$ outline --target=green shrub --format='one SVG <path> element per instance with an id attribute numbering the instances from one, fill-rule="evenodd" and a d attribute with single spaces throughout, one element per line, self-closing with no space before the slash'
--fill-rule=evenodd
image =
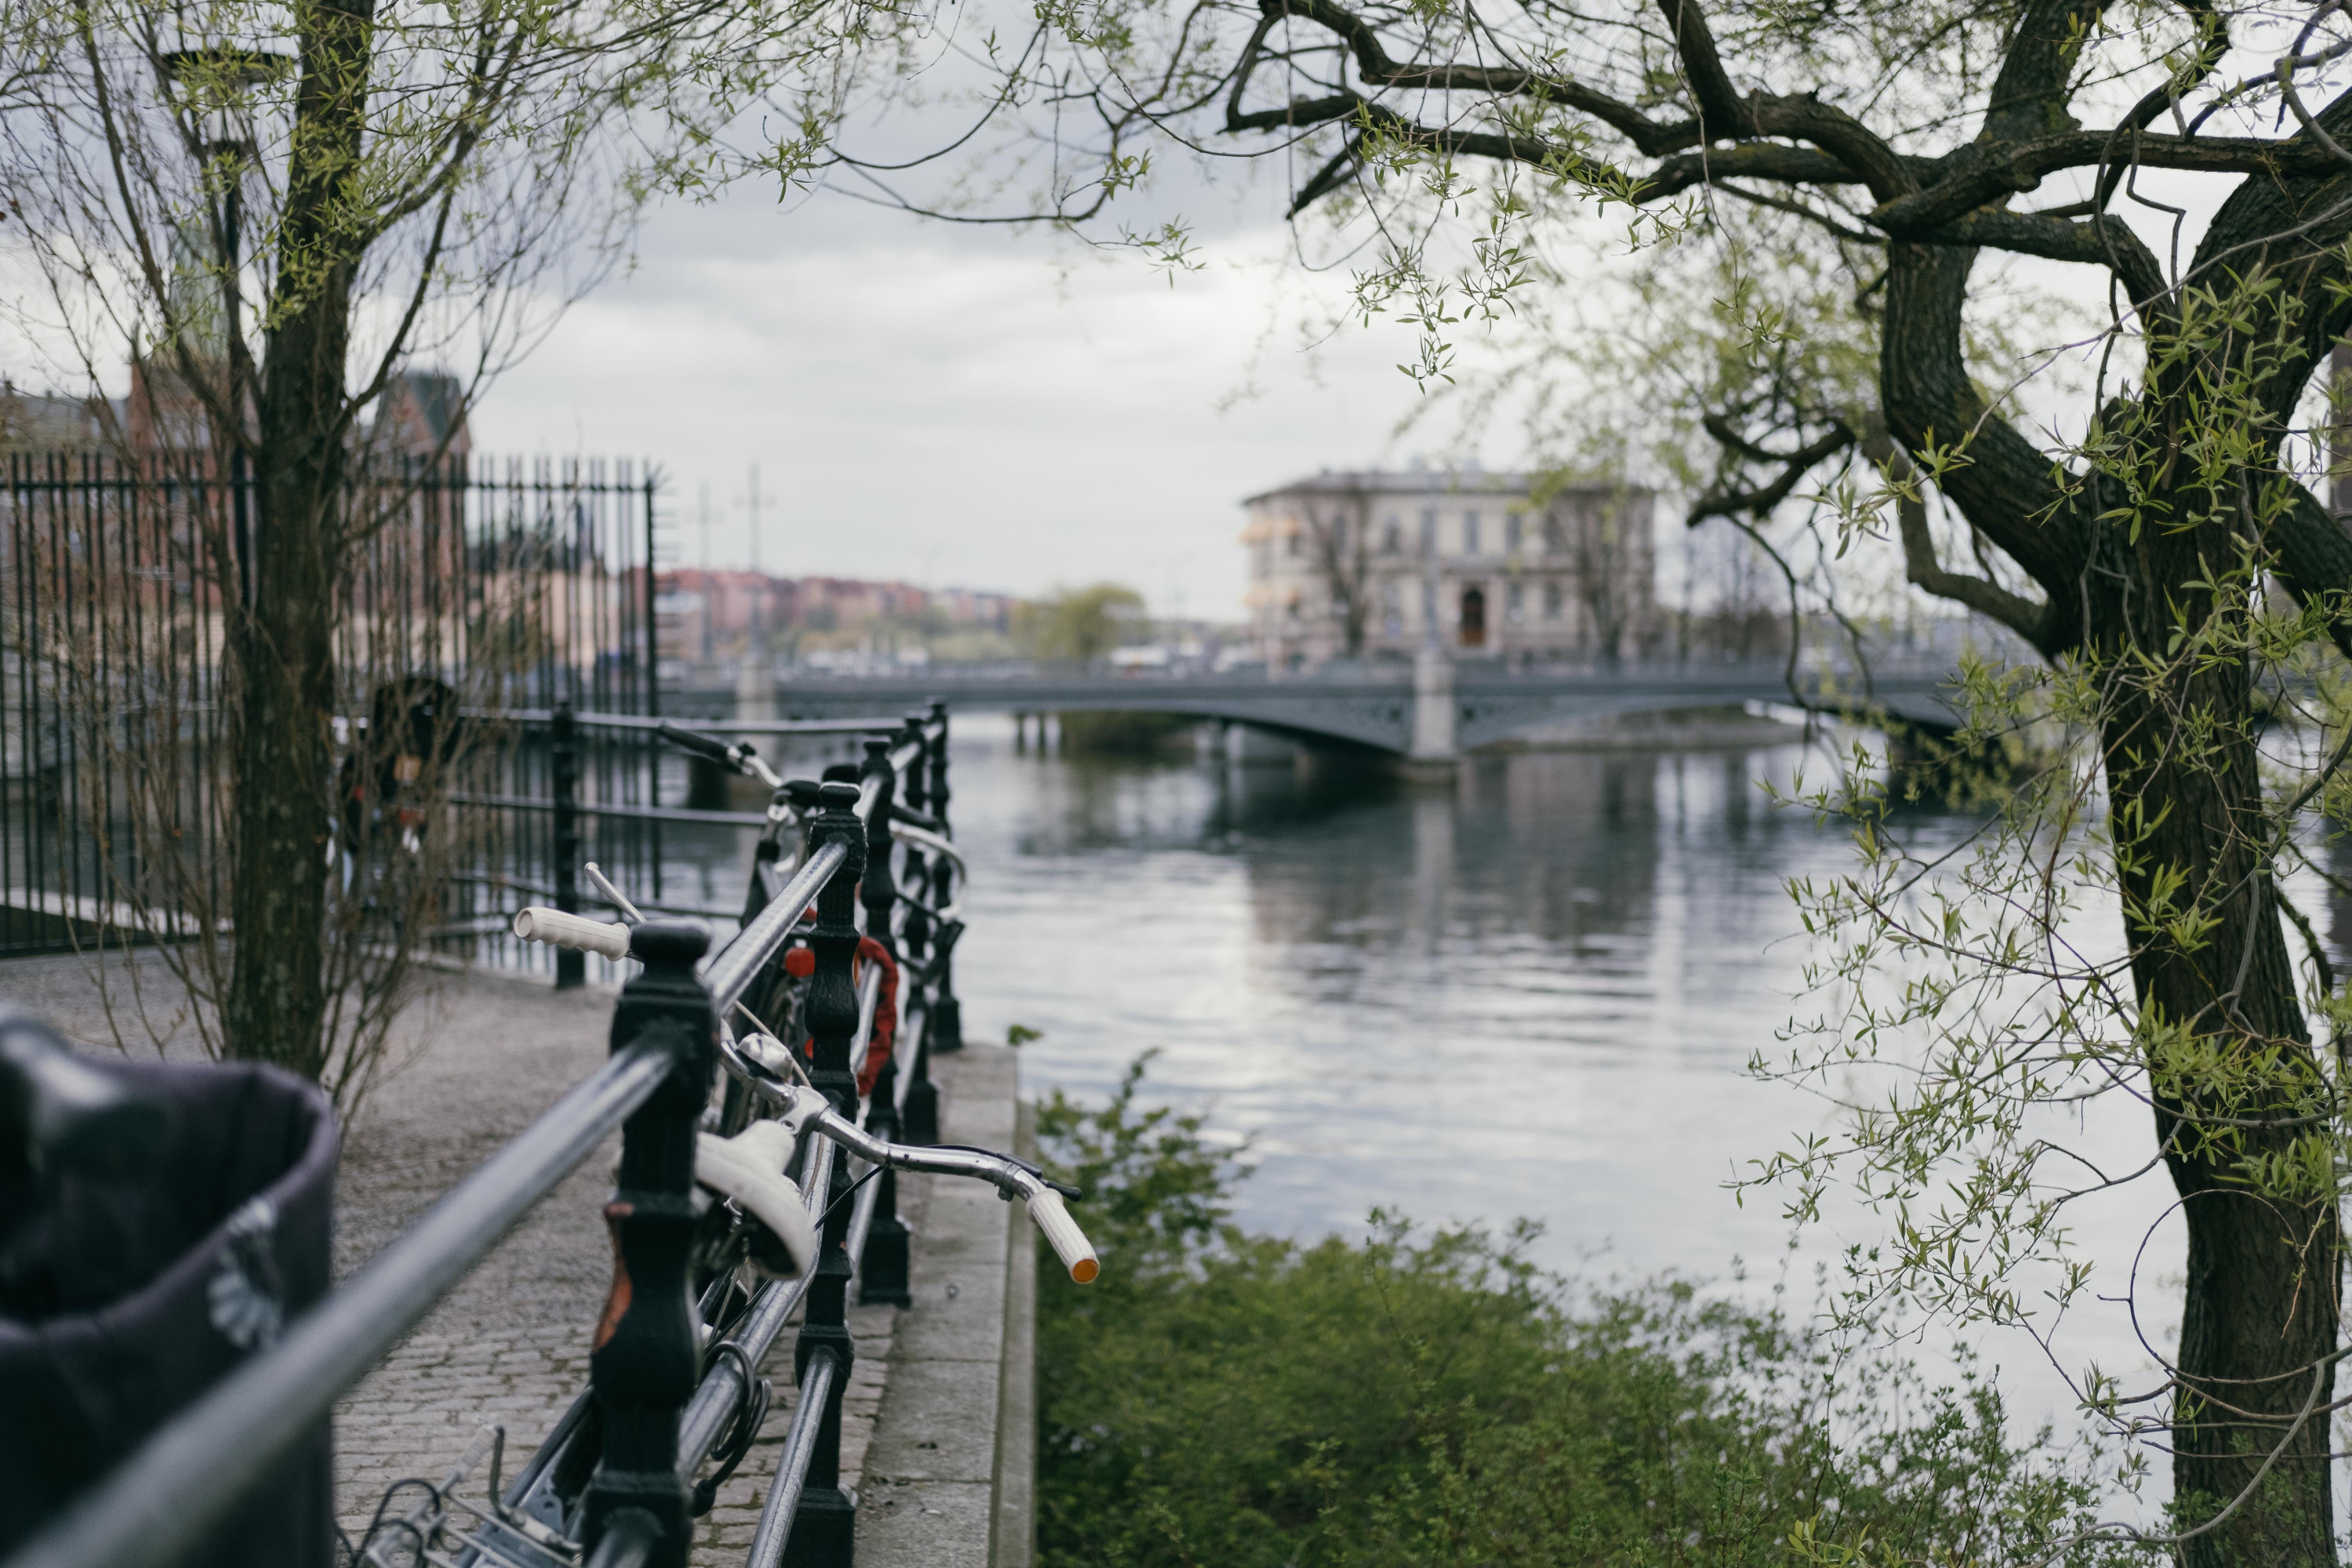
<path id="1" fill-rule="evenodd" d="M 1048 1163 L 1088 1194 L 1081 1214 L 1105 1260 L 1101 1279 L 1087 1288 L 1044 1269 L 1039 1320 L 1041 1563 L 1046 1567 L 1204 1564 L 1233 1568 L 1451 1564 L 1706 1565 L 2036 1562 L 2089 1523 L 2098 1492 L 2093 1457 L 2010 1441 L 1998 1392 L 1973 1379 L 1936 1390 L 1891 1356 L 1841 1359 L 1780 1316 L 1704 1298 L 1685 1282 L 1581 1294 L 1526 1261 L 1527 1226 L 1497 1240 L 1473 1229 L 1423 1234 L 1377 1213 L 1368 1239 L 1301 1245 L 1243 1233 L 1228 1218 L 1234 1163 L 1202 1136 L 1202 1120 L 1139 1106 L 1139 1061 L 1107 1107 L 1084 1108 L 1056 1094 L 1039 1108 L 1040 1142 Z M 2065 1548 L 2054 1561 L 2082 1565 L 2142 1560 L 2105 1542 Z"/>

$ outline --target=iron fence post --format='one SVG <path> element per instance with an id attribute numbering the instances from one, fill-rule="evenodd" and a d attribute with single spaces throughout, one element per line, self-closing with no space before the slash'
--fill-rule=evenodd
<path id="1" fill-rule="evenodd" d="M 795 1377 L 805 1387 L 813 1356 L 829 1355 L 835 1364 L 805 1482 L 788 1536 L 785 1556 L 797 1568 L 849 1568 L 854 1553 L 855 1506 L 839 1485 L 840 1410 L 854 1360 L 854 1346 L 845 1321 L 847 1289 L 853 1271 L 845 1248 L 852 1208 L 846 1159 L 832 1161 L 819 1259 L 807 1289 L 804 1322 L 795 1346 Z M 847 856 L 817 896 L 817 922 L 809 941 L 815 956 L 804 1012 L 815 1051 L 809 1081 L 847 1119 L 856 1117 L 857 1090 L 849 1052 L 861 1011 L 851 969 L 859 937 L 855 921 L 859 882 L 865 874 L 866 828 L 854 815 L 859 792 L 856 784 L 835 782 L 820 787 L 820 813 L 809 822 L 806 847 L 811 857 L 831 843 L 843 843 Z"/>
<path id="2" fill-rule="evenodd" d="M 888 822 L 898 776 L 890 761 L 891 749 L 913 732 L 911 728 L 896 735 L 867 738 L 866 773 L 882 780 L 867 826 L 867 874 L 864 883 L 868 933 L 890 946 L 889 927 L 897 897 L 889 862 L 896 840 Z M 886 1167 L 876 1179 L 881 1185 L 858 1264 L 859 1301 L 911 1306 L 909 1232 L 897 1213 L 895 1173 Z M 891 1055 L 878 1073 L 870 1091 L 866 1127 L 887 1140 L 898 1141 L 896 1041 Z M 914 959 L 911 944 L 897 949 L 902 981 Z M 919 791 L 920 757 L 907 773 L 910 796 Z M 910 907 L 908 928 L 911 931 L 918 915 Z"/>
<path id="3" fill-rule="evenodd" d="M 962 1048 L 960 1004 L 952 989 L 952 933 L 941 942 L 938 961 L 938 988 L 933 998 L 925 1043 L 928 1049 L 952 1051 Z M 946 701 L 935 699 L 929 703 L 932 729 L 930 739 L 929 794 L 932 815 L 940 824 L 943 836 L 953 837 L 949 807 L 951 795 L 948 772 L 949 723 Z M 933 858 L 931 904 L 936 908 L 948 908 L 951 896 L 955 870 L 950 858 L 943 855 Z"/>
<path id="4" fill-rule="evenodd" d="M 645 563 L 644 597 L 646 664 L 644 691 L 644 714 L 649 718 L 659 719 L 659 653 L 656 607 L 659 597 L 656 576 L 656 510 L 657 478 L 649 458 L 643 482 Z M 649 870 L 654 898 L 663 898 L 663 837 L 660 821 L 647 823 L 650 842 Z M 648 805 L 660 805 L 660 747 L 649 744 L 644 748 L 646 799 Z"/>
<path id="5" fill-rule="evenodd" d="M 896 802 L 898 775 L 888 755 L 898 741 L 896 735 L 883 734 L 864 737 L 865 758 L 859 776 L 880 780 L 866 826 L 866 866 L 861 889 L 866 917 L 866 934 L 897 953 L 891 929 L 891 917 L 898 900 L 891 856 L 895 842 L 891 823 Z"/>
<path id="6" fill-rule="evenodd" d="M 551 769 L 553 799 L 552 877 L 556 907 L 564 913 L 579 913 L 578 867 L 581 858 L 579 832 L 577 725 L 572 705 L 567 701 L 556 705 L 551 722 Z M 585 953 L 564 947 L 557 950 L 555 985 L 560 991 L 585 984 Z"/>
<path id="7" fill-rule="evenodd" d="M 925 748 L 907 770 L 901 781 L 901 795 L 909 810 L 924 814 L 928 808 L 927 773 L 929 715 L 919 710 L 907 713 L 901 739 L 925 742 Z M 920 963 L 929 944 L 930 920 L 919 901 L 909 905 L 900 937 L 902 953 L 910 966 Z M 931 884 L 925 857 L 919 847 L 910 842 L 902 856 L 902 880 L 918 900 L 929 900 Z"/>
<path id="8" fill-rule="evenodd" d="M 678 1417 L 695 1391 L 701 1352 L 689 1290 L 696 1134 L 716 1063 L 718 1025 L 710 995 L 693 971 L 709 946 L 709 932 L 698 922 L 669 921 L 638 926 L 631 945 L 646 967 L 623 988 L 612 1026 L 613 1050 L 656 1042 L 672 1053 L 672 1066 L 661 1087 L 625 1121 L 617 1189 L 604 1211 L 614 1239 L 615 1278 L 593 1342 L 590 1373 L 603 1426 L 602 1458 L 583 1499 L 583 1542 L 590 1558 L 607 1531 L 655 1531 L 659 1545 L 645 1560 L 647 1568 L 684 1568 L 691 1539 L 690 1495 L 677 1468 Z"/>

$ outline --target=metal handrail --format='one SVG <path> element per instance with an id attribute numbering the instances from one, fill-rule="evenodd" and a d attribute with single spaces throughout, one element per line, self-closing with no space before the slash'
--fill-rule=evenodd
<path id="1" fill-rule="evenodd" d="M 732 1357 L 716 1357 L 680 1419 L 679 1473 L 689 1478 L 707 1456 L 748 1389 Z M 729 1336 L 744 1352 L 743 1365 L 757 1368 L 810 1286 L 814 1270 L 803 1270 L 790 1280 L 771 1281 L 756 1295 L 738 1331 Z M 835 1146 L 827 1140 L 814 1140 L 801 1182 L 803 1203 L 814 1215 L 819 1214 L 830 1180 Z"/>
<path id="2" fill-rule="evenodd" d="M 352 1279 L 300 1318 L 274 1349 L 239 1366 L 9 1560 L 5 1568 L 166 1568 L 228 1516 L 373 1364 L 534 1205 L 652 1095 L 672 1068 L 672 1054 L 661 1046 L 636 1045 L 615 1054 L 446 1196 Z"/>
<path id="3" fill-rule="evenodd" d="M 878 1010 L 882 973 L 879 965 L 869 965 L 866 975 L 859 987 L 859 1021 L 850 1043 L 850 1056 L 853 1070 L 860 1064 L 871 1039 Z"/>
<path id="4" fill-rule="evenodd" d="M 813 720 L 732 721 L 703 720 L 688 715 L 673 715 L 664 718 L 646 718 L 632 715 L 574 711 L 573 722 L 586 727 L 635 730 L 657 730 L 665 723 L 685 722 L 704 732 L 720 734 L 811 734 L 877 733 L 900 730 L 906 720 L 894 717 L 852 718 Z M 505 721 L 526 724 L 552 723 L 556 710 L 465 708 L 461 715 L 470 719 Z"/>
<path id="5" fill-rule="evenodd" d="M 870 821 L 875 804 L 882 787 L 883 774 L 866 773 L 859 782 L 859 798 L 854 812 L 860 821 Z M 888 761 L 894 773 L 902 773 L 925 752 L 924 742 L 918 737 L 904 742 L 888 753 Z"/>
<path id="6" fill-rule="evenodd" d="M 772 900 L 722 949 L 709 961 L 702 976 L 721 1018 L 728 1016 L 756 977 L 782 945 L 810 903 L 848 856 L 847 847 L 833 842 L 818 849 L 793 874 L 778 898 Z"/>
<path id="7" fill-rule="evenodd" d="M 896 829 L 896 837 L 930 853 L 944 855 L 952 859 L 961 872 L 965 869 L 964 857 L 953 841 L 911 825 L 904 825 Z"/>
<path id="8" fill-rule="evenodd" d="M 821 1348 L 811 1355 L 782 1452 L 747 1561 L 747 1568 L 764 1563 L 772 1568 L 779 1563 L 803 1490 L 834 1383 L 843 1369 L 832 1351 Z M 832 1140 L 819 1137 L 808 1141 L 809 1156 L 804 1163 L 803 1191 L 814 1215 L 830 1189 L 833 1163 L 839 1155 Z M 803 1291 L 813 1270 L 799 1277 Z"/>
<path id="9" fill-rule="evenodd" d="M 746 1568 L 780 1568 L 834 1387 L 842 1369 L 834 1351 L 821 1346 L 811 1354 L 779 1464 L 746 1560 Z"/>
<path id="10" fill-rule="evenodd" d="M 769 820 L 764 813 L 729 812 L 691 808 L 606 804 L 581 801 L 567 808 L 582 816 L 667 822 L 691 825 L 762 827 Z M 533 796 L 454 791 L 446 795 L 449 804 L 551 814 L 564 808 L 556 802 Z"/>
<path id="11" fill-rule="evenodd" d="M 920 1031 L 910 1026 L 917 1013 L 922 1014 L 928 1026 L 930 1007 L 923 988 L 918 988 L 902 1015 L 902 1026 L 897 1045 L 897 1069 L 893 1089 L 894 1110 L 903 1119 L 908 1096 L 916 1080 L 915 1068 Z"/>
<path id="12" fill-rule="evenodd" d="M 879 1181 L 864 1181 L 853 1201 L 852 1216 L 845 1248 L 853 1263 L 853 1287 L 863 1275 L 863 1255 L 871 1229 L 878 1199 L 883 1190 Z M 856 1173 L 861 1181 L 867 1172 L 860 1171 Z M 866 1171 L 873 1169 L 869 1162 Z"/>

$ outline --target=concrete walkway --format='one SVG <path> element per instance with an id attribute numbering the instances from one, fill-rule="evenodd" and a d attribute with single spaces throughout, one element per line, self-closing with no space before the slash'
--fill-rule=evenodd
<path id="1" fill-rule="evenodd" d="M 902 1211 L 919 1213 L 909 1275 L 913 1305 L 900 1318 L 867 1462 L 857 1537 L 858 1561 L 868 1568 L 1028 1568 L 1034 1554 L 1035 1231 L 1022 1208 L 980 1183 L 929 1176 L 902 1182 Z M 942 1141 L 1002 1150 L 1016 1149 L 1017 1055 L 1008 1047 L 973 1045 L 934 1064 L 942 1092 Z"/>
<path id="2" fill-rule="evenodd" d="M 1008 1349 L 1025 1354 L 1027 1330 L 1006 1332 L 1006 1279 L 1017 1212 L 982 1186 L 905 1181 L 900 1210 L 916 1230 L 913 1309 L 853 1308 L 857 1362 L 844 1404 L 844 1484 L 863 1490 L 859 1556 L 864 1568 L 924 1563 L 1027 1568 L 1026 1493 L 1009 1527 L 994 1521 L 997 1428 L 1001 1386 Z M 600 1214 L 617 1152 L 618 1137 L 551 1193 L 337 1408 L 338 1505 L 354 1538 L 387 1486 L 408 1476 L 439 1480 L 485 1421 L 506 1426 L 509 1466 L 524 1460 L 586 1382 L 588 1339 L 610 1283 L 610 1252 Z M 447 976 L 399 1022 L 393 1048 L 397 1064 L 348 1131 L 338 1191 L 337 1276 L 349 1275 L 606 1056 L 614 991 L 598 987 L 557 994 L 543 982 L 488 972 Z M 777 1394 L 758 1442 L 699 1527 L 696 1568 L 735 1568 L 749 1543 L 793 1407 L 793 1331 L 786 1330 L 762 1367 Z M 983 1046 L 939 1063 L 946 1139 L 1003 1148 L 1013 1146 L 1013 1053 Z M 111 1051 L 114 1039 L 88 963 L 68 958 L 0 963 L 0 998 L 35 1007 L 79 1045 Z M 156 956 L 134 960 L 152 1018 L 168 1020 L 171 984 Z M 174 1058 L 196 1055 L 195 1032 L 183 1023 L 162 1049 Z M 1016 1451 L 1034 1447 L 1034 1420 Z M 110 986 L 121 1016 L 126 986 Z M 903 1393 L 888 1391 L 904 1364 Z"/>

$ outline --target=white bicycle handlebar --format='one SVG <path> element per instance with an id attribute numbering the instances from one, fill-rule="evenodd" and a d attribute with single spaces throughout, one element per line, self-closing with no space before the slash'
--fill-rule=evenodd
<path id="1" fill-rule="evenodd" d="M 1065 1265 L 1075 1283 L 1088 1284 L 1100 1273 L 1098 1258 L 1081 1228 L 1068 1213 L 1061 1192 L 1043 1186 L 1025 1200 L 1028 1214 Z"/>
<path id="2" fill-rule="evenodd" d="M 624 924 L 604 922 L 541 906 L 528 906 L 516 914 L 512 928 L 517 937 L 568 949 L 598 953 L 615 962 L 627 958 L 630 949 L 630 928 Z"/>
<path id="3" fill-rule="evenodd" d="M 1077 1284 L 1091 1283 L 1099 1274 L 1098 1256 L 1078 1225 L 1067 1213 L 1061 1194 L 1024 1165 L 1006 1157 L 980 1151 L 896 1144 L 866 1133 L 834 1110 L 826 1097 L 810 1087 L 793 1086 L 771 1097 L 784 1104 L 778 1121 L 795 1133 L 815 1131 L 873 1164 L 918 1173 L 962 1176 L 988 1181 L 1008 1198 L 1023 1198 L 1029 1215 Z"/>

